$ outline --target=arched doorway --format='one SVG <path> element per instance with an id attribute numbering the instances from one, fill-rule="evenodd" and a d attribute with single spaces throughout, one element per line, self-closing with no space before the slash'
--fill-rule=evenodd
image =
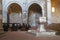
<path id="1" fill-rule="evenodd" d="M 20 5 L 16 3 L 13 3 L 9 5 L 8 9 L 8 13 L 7 16 L 8 14 L 7 21 L 9 23 L 21 23 L 22 22 L 21 18 L 22 18 L 21 14 L 22 16 L 22 9 Z"/>
<path id="2" fill-rule="evenodd" d="M 30 6 L 28 10 L 28 23 L 32 26 L 38 26 L 39 24 L 38 25 L 39 19 L 40 16 L 41 18 L 42 14 L 42 10 L 41 6 L 35 3 L 34 3 L 31 5 Z"/>

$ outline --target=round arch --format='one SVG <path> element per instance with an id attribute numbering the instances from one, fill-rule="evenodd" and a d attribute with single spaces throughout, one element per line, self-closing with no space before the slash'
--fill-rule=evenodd
<path id="1" fill-rule="evenodd" d="M 12 3 L 8 6 L 8 9 L 7 9 L 7 21 L 8 23 L 19 23 L 19 22 L 21 23 L 21 20 L 19 18 L 21 18 L 21 14 L 22 14 L 22 9 L 20 5 L 16 3 Z M 13 20 L 13 19 L 15 19 Z M 18 14 L 17 14 L 18 13 Z M 15 20 L 15 21 L 14 21 Z M 17 20 L 18 20 L 18 21 Z"/>
<path id="2" fill-rule="evenodd" d="M 37 1 L 33 1 L 29 3 L 28 2 L 27 11 L 28 9 L 31 5 L 35 3 L 39 5 L 39 7 L 40 5 L 43 10 L 43 7 L 40 2 Z"/>
<path id="3" fill-rule="evenodd" d="M 18 11 L 22 12 L 22 9 L 20 5 L 16 3 L 11 3 L 8 7 L 7 11 L 9 11 L 20 12 Z M 12 9 L 12 10 L 11 11 L 11 9 Z"/>
<path id="4" fill-rule="evenodd" d="M 39 4 L 35 3 L 33 3 L 33 5 L 32 3 L 28 9 L 28 21 L 30 24 L 30 25 L 35 26 L 36 26 L 36 22 L 38 25 L 39 17 L 43 16 L 42 15 L 42 8 Z M 29 21 L 30 21 L 31 22 L 29 22 Z"/>
<path id="5" fill-rule="evenodd" d="M 9 6 L 10 5 L 14 3 L 18 4 L 18 6 L 19 4 L 22 9 L 22 4 L 16 1 L 10 1 L 12 2 L 8 2 L 5 7 L 6 7 L 7 12 L 9 10 L 7 10 Z"/>
<path id="6" fill-rule="evenodd" d="M 30 9 L 31 10 L 35 12 L 41 13 L 41 17 L 42 15 L 42 8 L 39 4 L 35 3 L 33 3 L 33 5 L 32 3 L 28 9 L 28 14 Z"/>

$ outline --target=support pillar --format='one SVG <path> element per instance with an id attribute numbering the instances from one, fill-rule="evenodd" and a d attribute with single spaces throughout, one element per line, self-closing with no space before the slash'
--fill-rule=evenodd
<path id="1" fill-rule="evenodd" d="M 51 24 L 51 0 L 47 0 L 47 14 L 48 20 L 48 24 Z"/>

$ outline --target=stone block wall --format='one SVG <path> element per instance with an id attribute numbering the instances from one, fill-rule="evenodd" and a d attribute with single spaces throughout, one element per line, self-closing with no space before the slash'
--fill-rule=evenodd
<path id="1" fill-rule="evenodd" d="M 21 17 L 22 16 L 18 13 L 12 13 L 9 15 L 10 23 L 21 23 L 22 22 Z"/>
<path id="2" fill-rule="evenodd" d="M 11 3 L 16 3 L 20 5 L 22 9 L 22 21 L 23 23 L 27 23 L 28 14 L 28 10 L 31 4 L 32 5 L 34 3 L 36 3 L 42 7 L 42 13 L 44 17 L 46 13 L 46 7 L 45 9 L 46 5 L 46 1 L 44 0 L 26 0 L 28 1 L 24 0 L 8 0 L 10 1 L 6 0 L 2 0 L 3 4 L 2 2 L 3 8 L 3 23 L 7 23 L 7 14 L 8 8 Z M 25 15 L 25 16 L 24 17 L 24 15 Z M 17 17 L 17 19 L 18 19 L 18 18 Z"/>

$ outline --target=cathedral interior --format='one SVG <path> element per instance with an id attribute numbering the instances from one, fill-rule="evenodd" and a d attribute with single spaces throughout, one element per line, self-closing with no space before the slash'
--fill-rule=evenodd
<path id="1" fill-rule="evenodd" d="M 10 1 L 6 0 L 0 0 L 0 40 L 60 40 L 60 0 L 8 0 Z"/>

